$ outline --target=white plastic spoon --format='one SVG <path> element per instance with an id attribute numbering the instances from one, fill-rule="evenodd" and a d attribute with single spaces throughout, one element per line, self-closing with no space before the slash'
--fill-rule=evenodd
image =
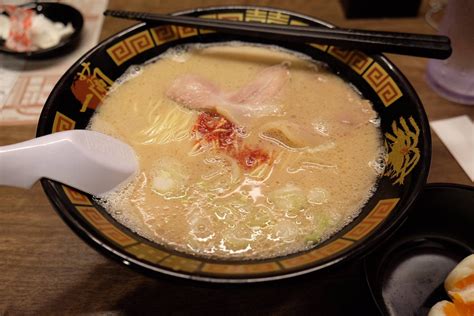
<path id="1" fill-rule="evenodd" d="M 58 181 L 93 195 L 100 195 L 110 191 L 131 178 L 138 169 L 138 162 L 134 150 L 128 145 L 112 137 L 97 132 L 86 130 L 72 130 L 52 134 L 40 137 L 20 143 L 0 147 L 0 185 L 4 185 L 25 188 L 29 188 L 41 178 L 47 178 Z"/>

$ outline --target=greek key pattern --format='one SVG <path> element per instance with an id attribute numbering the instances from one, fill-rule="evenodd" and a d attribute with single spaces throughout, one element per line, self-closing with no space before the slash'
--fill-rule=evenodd
<path id="1" fill-rule="evenodd" d="M 375 229 L 380 223 L 386 219 L 397 204 L 399 200 L 397 197 L 392 199 L 388 199 L 380 200 L 371 212 L 358 224 L 350 231 L 343 237 L 356 241 L 363 238 Z"/>
<path id="2" fill-rule="evenodd" d="M 211 19 L 218 19 L 218 18 L 217 14 L 204 14 L 199 16 L 200 18 Z M 215 33 L 215 31 L 206 29 L 201 29 L 200 27 L 199 32 L 200 34 Z M 224 13 L 220 15 L 224 15 L 229 14 L 235 14 L 233 13 Z"/>
<path id="3" fill-rule="evenodd" d="M 353 241 L 348 240 L 344 239 L 338 239 L 320 248 L 315 249 L 307 253 L 288 259 L 280 260 L 280 262 L 283 267 L 288 269 L 302 266 L 306 264 L 313 263 L 340 252 L 349 247 L 353 244 Z"/>
<path id="4" fill-rule="evenodd" d="M 179 39 L 178 30 L 177 32 L 177 27 L 173 25 L 163 25 L 150 29 L 152 36 L 157 46 L 161 45 L 168 42 L 178 39 Z"/>
<path id="5" fill-rule="evenodd" d="M 245 20 L 245 21 L 250 22 L 255 22 L 266 23 L 267 19 L 268 11 L 264 10 L 256 9 L 248 9 L 247 11 L 246 9 Z"/>
<path id="6" fill-rule="evenodd" d="M 190 27 L 185 27 L 170 25 L 163 25 L 150 29 L 152 36 L 157 46 L 161 45 L 165 43 L 179 39 L 198 35 L 198 29 Z M 206 31 L 207 32 L 213 32 L 211 31 Z"/>
<path id="7" fill-rule="evenodd" d="M 92 204 L 88 197 L 85 195 L 74 189 L 64 185 L 62 185 L 63 190 L 71 203 L 77 205 L 92 205 Z"/>
<path id="8" fill-rule="evenodd" d="M 222 20 L 239 21 L 243 21 L 244 19 L 244 14 L 241 12 L 225 12 L 227 13 L 207 14 L 198 16 L 201 18 L 216 19 Z M 199 34 L 215 33 L 215 31 L 204 29 L 199 29 Z"/>
<path id="9" fill-rule="evenodd" d="M 53 133 L 62 131 L 71 130 L 75 128 L 75 124 L 76 122 L 65 115 L 59 112 L 56 112 L 53 124 L 52 131 Z"/>
<path id="10" fill-rule="evenodd" d="M 180 38 L 184 38 L 192 36 L 198 35 L 198 31 L 196 28 L 188 27 L 183 27 L 179 26 L 177 27 L 178 33 Z"/>
<path id="11" fill-rule="evenodd" d="M 139 259 L 147 261 L 151 263 L 155 264 L 167 257 L 169 256 L 169 254 L 165 252 L 159 250 L 155 248 L 142 243 L 140 243 L 126 248 L 126 251 L 133 255 Z"/>
<path id="12" fill-rule="evenodd" d="M 155 45 L 149 32 L 145 30 L 129 37 L 122 41 L 121 41 L 107 49 L 107 53 L 112 59 L 115 63 L 118 66 L 122 64 L 137 55 L 145 51 L 154 47 Z"/>
<path id="13" fill-rule="evenodd" d="M 275 11 L 269 11 L 266 23 L 271 24 L 278 24 L 287 25 L 289 21 L 290 16 L 281 12 Z"/>
<path id="14" fill-rule="evenodd" d="M 76 208 L 81 215 L 95 228 L 102 234 L 107 238 L 112 241 L 123 247 L 137 243 L 137 241 L 124 233 L 117 228 L 108 221 L 98 210 L 93 207 L 81 206 L 77 206 Z"/>
<path id="15" fill-rule="evenodd" d="M 345 50 L 334 46 L 330 46 L 327 52 L 349 66 L 360 75 L 368 68 L 373 61 L 373 59 L 369 57 L 362 52 L 357 50 Z"/>
<path id="16" fill-rule="evenodd" d="M 309 43 L 309 45 L 323 51 L 326 51 L 328 47 L 328 45 L 317 44 L 313 43 Z M 290 25 L 304 26 L 308 26 L 309 24 L 306 23 L 301 21 L 292 19 L 290 22 Z"/>
<path id="17" fill-rule="evenodd" d="M 394 81 L 382 67 L 378 63 L 374 62 L 368 69 L 364 74 L 363 77 L 369 84 L 378 95 L 385 107 L 389 106 L 397 100 L 403 95 L 400 89 Z"/>

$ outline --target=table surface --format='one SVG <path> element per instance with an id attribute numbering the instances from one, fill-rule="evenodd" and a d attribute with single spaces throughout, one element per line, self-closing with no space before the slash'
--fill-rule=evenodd
<path id="1" fill-rule="evenodd" d="M 47 313 L 63 311 L 69 313 L 102 313 L 125 314 L 143 311 L 188 313 L 192 312 L 249 313 L 247 312 L 279 314 L 325 311 L 325 315 L 334 315 L 364 309 L 368 315 L 376 312 L 360 269 L 360 263 L 349 264 L 325 278 L 311 275 L 282 283 L 223 288 L 196 283 L 191 284 L 167 280 L 156 280 L 141 275 L 103 257 L 80 240 L 61 220 L 47 200 L 40 185 L 36 184 L 29 190 L 0 187 L 0 313 Z M 423 1 L 417 18 L 347 20 L 338 1 L 305 0 L 279 1 L 275 0 L 249 1 L 209 1 L 205 0 L 193 1 L 144 1 L 109 0 L 109 8 L 161 12 L 166 13 L 201 6 L 209 6 L 217 4 L 250 4 L 288 9 L 326 20 L 342 27 L 346 27 L 406 32 L 435 33 L 422 17 L 428 8 L 428 0 Z M 419 94 L 430 120 L 446 118 L 466 114 L 474 119 L 474 108 L 457 104 L 444 100 L 431 90 L 425 80 L 425 75 L 427 60 L 413 57 L 388 55 L 394 63 L 404 73 Z M 469 179 L 437 136 L 433 133 L 432 162 L 428 182 L 446 182 L 472 185 Z M 0 126 L 0 145 L 6 145 L 33 138 L 35 134 L 35 126 Z M 128 26 L 131 22 L 106 18 L 101 35 L 102 40 Z M 334 295 L 343 301 L 334 305 Z M 356 293 L 350 293 L 351 289 L 360 288 Z"/>

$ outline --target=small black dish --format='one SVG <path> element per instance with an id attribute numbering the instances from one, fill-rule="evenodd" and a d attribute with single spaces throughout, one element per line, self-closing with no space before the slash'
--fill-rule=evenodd
<path id="1" fill-rule="evenodd" d="M 449 184 L 431 184 L 426 186 L 414 205 L 412 211 L 400 230 L 365 259 L 365 265 L 366 278 L 373 297 L 381 313 L 385 315 L 426 315 L 432 306 L 442 300 L 450 300 L 444 289 L 444 280 L 452 269 L 465 257 L 473 253 L 474 245 L 474 235 L 472 231 L 474 224 L 474 187 Z"/>
<path id="2" fill-rule="evenodd" d="M 84 22 L 84 18 L 80 12 L 72 6 L 60 3 L 40 2 L 36 2 L 23 5 L 21 6 L 35 10 L 38 14 L 42 14 L 49 19 L 55 22 L 60 22 L 64 24 L 71 23 L 75 31 L 71 35 L 64 38 L 56 45 L 45 49 L 40 49 L 33 51 L 20 52 L 9 49 L 4 46 L 4 40 L 0 45 L 0 53 L 26 59 L 41 59 L 58 56 L 67 52 L 76 46 L 79 41 Z"/>

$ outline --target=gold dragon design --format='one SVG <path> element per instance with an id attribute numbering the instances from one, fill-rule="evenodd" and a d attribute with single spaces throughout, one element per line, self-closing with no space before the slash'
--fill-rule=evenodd
<path id="1" fill-rule="evenodd" d="M 394 184 L 402 185 L 406 176 L 414 169 L 420 158 L 420 151 L 418 147 L 418 139 L 420 134 L 420 130 L 412 116 L 407 119 L 411 126 L 409 126 L 405 119 L 402 116 L 399 121 L 400 127 L 398 126 L 396 121 L 392 121 L 392 128 L 393 134 L 385 133 L 385 144 L 388 154 L 388 161 L 386 170 L 384 175 L 389 177 L 391 179 L 395 179 Z"/>

